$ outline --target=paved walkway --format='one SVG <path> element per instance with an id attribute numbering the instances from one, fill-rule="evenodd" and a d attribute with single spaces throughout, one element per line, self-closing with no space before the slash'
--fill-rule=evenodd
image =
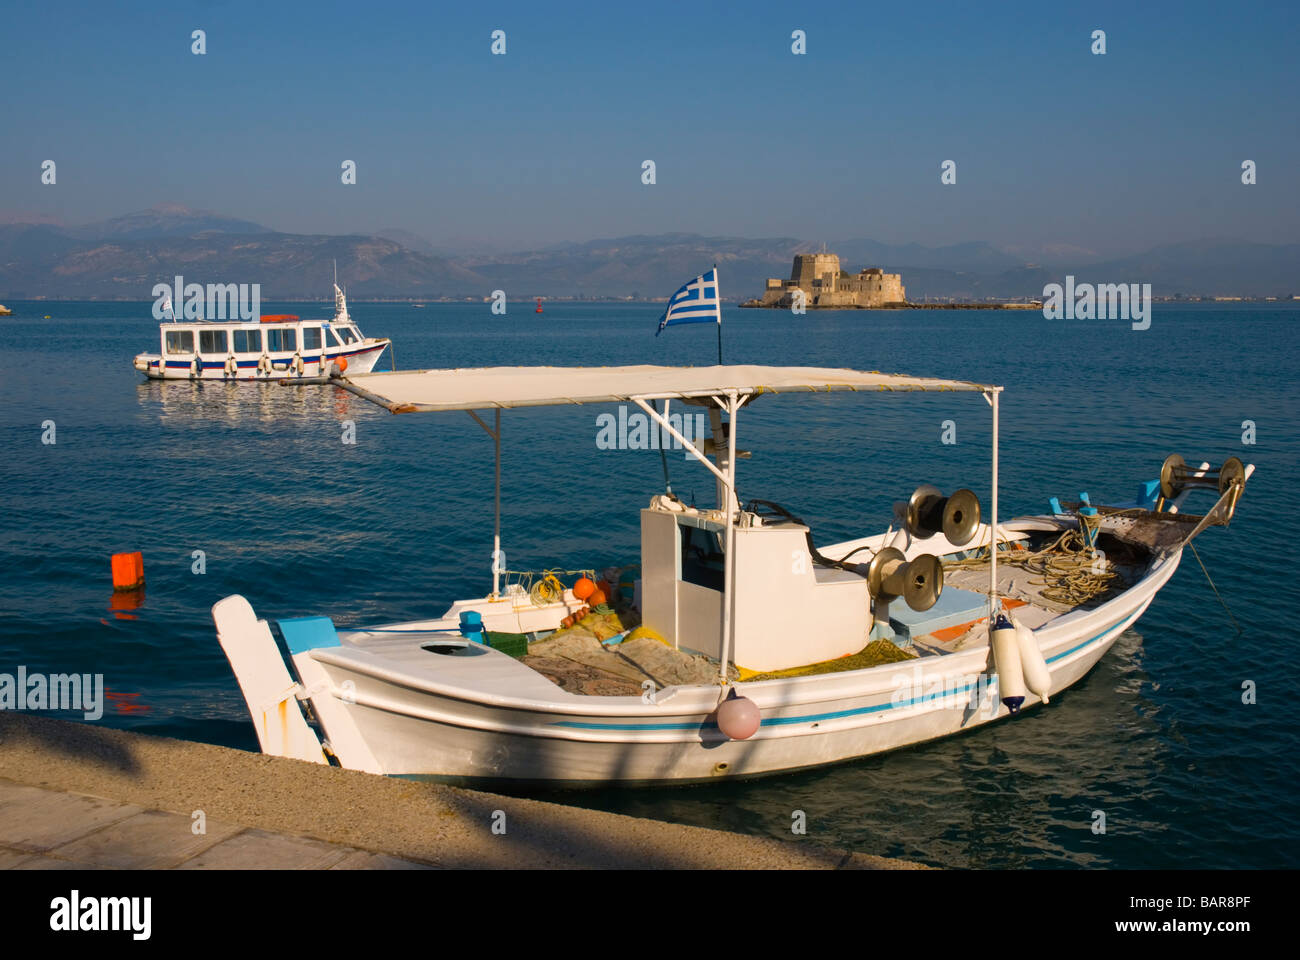
<path id="1" fill-rule="evenodd" d="M 221 822 L 205 821 L 201 834 L 196 832 L 197 823 L 187 816 L 87 795 L 61 792 L 0 780 L 0 869 L 35 870 L 87 869 L 432 869 L 428 865 L 342 845 Z"/>
<path id="2" fill-rule="evenodd" d="M 782 841 L 358 772 L 204 744 L 114 730 L 103 726 L 0 711 L 0 867 L 212 868 L 297 867 L 312 869 L 387 868 L 916 869 L 916 863 L 841 851 L 819 842 L 814 817 L 805 836 Z M 194 833 L 198 810 L 206 832 Z"/>

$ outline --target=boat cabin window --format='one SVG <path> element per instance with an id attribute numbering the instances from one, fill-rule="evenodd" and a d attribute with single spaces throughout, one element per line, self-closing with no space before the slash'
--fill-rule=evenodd
<path id="1" fill-rule="evenodd" d="M 261 353 L 261 329 L 256 330 L 234 330 L 233 335 L 234 349 L 235 353 Z"/>
<path id="2" fill-rule="evenodd" d="M 169 354 L 193 353 L 194 347 L 193 330 L 180 330 L 178 331 L 166 331 L 166 349 Z"/>
<path id="3" fill-rule="evenodd" d="M 310 350 L 319 349 L 322 343 L 321 332 L 321 328 L 317 327 L 304 327 L 302 331 L 303 335 L 303 350 Z"/>
<path id="4" fill-rule="evenodd" d="M 296 350 L 296 331 L 292 329 L 271 329 L 267 331 L 268 350 L 272 352 L 287 352 Z"/>
<path id="5" fill-rule="evenodd" d="M 227 350 L 227 330 L 203 330 L 199 332 L 200 352 L 207 354 L 216 353 L 225 354 Z"/>
<path id="6" fill-rule="evenodd" d="M 724 587 L 724 549 L 720 534 L 684 524 L 679 524 L 680 540 L 682 549 L 681 568 L 681 580 L 719 591 Z"/>
<path id="7" fill-rule="evenodd" d="M 338 337 L 338 336 L 332 328 L 326 328 L 326 332 L 328 337 L 328 345 L 337 347 L 342 345 Z"/>
<path id="8" fill-rule="evenodd" d="M 338 327 L 337 330 L 339 336 L 344 344 L 348 344 L 356 342 L 357 338 L 355 333 L 351 327 Z"/>

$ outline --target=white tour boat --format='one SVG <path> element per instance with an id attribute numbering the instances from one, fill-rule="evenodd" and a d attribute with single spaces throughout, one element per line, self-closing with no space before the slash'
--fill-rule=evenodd
<path id="1" fill-rule="evenodd" d="M 715 476 L 717 507 L 697 510 L 665 491 L 641 511 L 639 574 L 609 569 L 597 597 L 587 576 L 567 586 L 551 576 L 533 583 L 494 564 L 491 594 L 455 603 L 440 618 L 342 629 L 323 616 L 278 620 L 278 638 L 241 595 L 225 597 L 212 607 L 218 638 L 234 669 L 265 753 L 383 774 L 578 784 L 668 783 L 770 774 L 849 760 L 958 733 L 1047 701 L 1082 678 L 1139 617 L 1177 570 L 1184 547 L 1208 525 L 1228 525 L 1253 468 L 1236 459 L 1193 467 L 1172 455 L 1131 504 L 1052 503 L 1048 513 L 1005 521 L 998 518 L 998 386 L 842 369 L 749 367 L 494 368 L 381 373 L 324 379 L 399 413 L 466 411 L 494 438 L 497 460 L 495 547 L 499 558 L 501 410 L 543 405 L 633 402 Z M 736 496 L 737 415 L 762 395 L 829 391 L 893 395 L 900 391 L 967 391 L 982 395 L 992 408 L 991 502 L 986 521 L 975 493 L 919 486 L 873 534 L 825 545 L 789 509 Z M 670 406 L 708 413 L 711 435 L 693 444 Z M 1202 517 L 1182 511 L 1188 495 L 1208 489 L 1218 498 Z"/>
<path id="2" fill-rule="evenodd" d="M 159 353 L 139 353 L 133 360 L 134 368 L 150 379 L 227 380 L 268 380 L 326 376 L 333 372 L 370 373 L 384 350 L 392 345 L 390 339 L 365 337 L 350 318 L 344 293 L 335 281 L 335 312 L 332 320 L 303 321 L 297 315 L 263 315 L 257 320 L 242 322 L 235 320 L 167 321 L 159 324 Z"/>

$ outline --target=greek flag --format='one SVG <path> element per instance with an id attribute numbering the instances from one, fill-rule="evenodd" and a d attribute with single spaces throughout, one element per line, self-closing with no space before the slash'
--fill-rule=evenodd
<path id="1" fill-rule="evenodd" d="M 667 308 L 660 321 L 656 337 L 669 325 L 706 322 L 721 323 L 720 301 L 716 266 L 712 270 L 682 286 L 669 301 Z"/>

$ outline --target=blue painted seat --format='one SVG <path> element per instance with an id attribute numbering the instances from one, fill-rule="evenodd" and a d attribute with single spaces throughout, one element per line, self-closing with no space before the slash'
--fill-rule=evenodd
<path id="1" fill-rule="evenodd" d="M 945 588 L 934 606 L 924 611 L 913 610 L 901 601 L 896 601 L 890 608 L 890 623 L 895 635 L 895 643 L 905 647 L 916 637 L 949 627 L 971 622 L 987 616 L 989 601 L 985 595 L 955 588 Z"/>
<path id="2" fill-rule="evenodd" d="M 340 646 L 341 642 L 331 618 L 323 616 L 304 617 L 280 619 L 277 622 L 288 649 L 291 655 L 321 648 Z"/>

